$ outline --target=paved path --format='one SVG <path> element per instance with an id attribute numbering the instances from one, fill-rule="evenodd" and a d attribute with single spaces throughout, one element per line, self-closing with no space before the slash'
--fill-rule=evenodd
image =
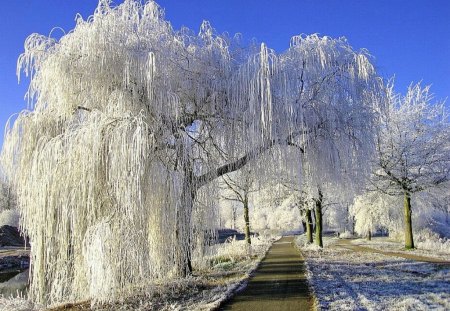
<path id="1" fill-rule="evenodd" d="M 305 272 L 306 271 L 303 258 L 300 253 L 294 246 L 293 237 L 283 237 L 272 245 L 267 254 L 260 264 L 259 268 L 255 271 L 253 275 L 249 280 L 246 288 L 237 294 L 229 301 L 218 310 L 236 310 L 255 311 L 262 310 L 266 311 L 273 310 L 281 311 L 294 310 L 312 310 L 313 301 L 309 290 Z"/>
<path id="2" fill-rule="evenodd" d="M 343 248 L 354 251 L 365 252 L 369 252 L 376 253 L 388 256 L 405 258 L 406 259 L 423 262 L 433 263 L 437 264 L 450 265 L 450 261 L 446 261 L 442 259 L 411 254 L 401 252 L 383 251 L 369 247 L 357 245 L 351 243 L 351 239 L 341 239 L 336 242 L 333 246 Z"/>
<path id="3" fill-rule="evenodd" d="M 0 247 L 0 258 L 8 256 L 29 256 L 30 252 L 30 248 L 18 247 Z"/>

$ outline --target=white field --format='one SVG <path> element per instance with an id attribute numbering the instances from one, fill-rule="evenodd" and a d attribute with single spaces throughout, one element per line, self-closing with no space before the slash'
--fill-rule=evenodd
<path id="1" fill-rule="evenodd" d="M 338 239 L 325 238 L 325 249 L 319 250 L 314 246 L 302 247 L 304 243 L 303 237 L 299 237 L 296 242 L 302 249 L 307 264 L 309 281 L 316 296 L 319 308 L 325 310 L 450 310 L 450 265 L 446 266 L 409 260 L 402 258 L 367 252 L 357 252 L 332 246 Z M 376 241 L 377 246 L 385 251 L 394 248 L 391 242 Z M 362 245 L 362 239 L 355 242 Z"/>

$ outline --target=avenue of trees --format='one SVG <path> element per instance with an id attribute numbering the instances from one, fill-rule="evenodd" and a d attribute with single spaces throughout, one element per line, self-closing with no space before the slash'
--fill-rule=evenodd
<path id="1" fill-rule="evenodd" d="M 287 51 L 277 53 L 266 46 L 215 32 L 208 22 L 203 23 L 198 34 L 188 29 L 174 30 L 156 3 L 128 0 L 115 8 L 101 0 L 95 12 L 87 21 L 78 16 L 75 29 L 59 39 L 33 34 L 25 41 L 25 52 L 19 57 L 18 72 L 30 77 L 28 96 L 31 109 L 22 111 L 7 130 L 1 156 L 2 168 L 15 192 L 21 217 L 21 228 L 31 241 L 31 273 L 30 299 L 46 305 L 72 300 L 96 299 L 105 301 L 116 299 L 150 280 L 184 277 L 193 271 L 193 256 L 202 256 L 197 250 L 205 245 L 218 225 L 218 216 L 214 209 L 222 199 L 242 202 L 246 239 L 250 245 L 249 196 L 278 184 L 283 193 L 277 204 L 289 199 L 303 219 L 310 242 L 314 229 L 316 243 L 322 247 L 324 211 L 343 210 L 347 212 L 355 197 L 366 192 L 383 196 L 404 196 L 406 247 L 413 247 L 411 212 L 414 208 L 413 195 L 448 183 L 450 166 L 449 126 L 443 105 L 433 105 L 427 88 L 412 85 L 405 96 L 399 95 L 379 77 L 366 51 L 354 51 L 344 38 L 336 39 L 314 35 L 293 37 Z"/>

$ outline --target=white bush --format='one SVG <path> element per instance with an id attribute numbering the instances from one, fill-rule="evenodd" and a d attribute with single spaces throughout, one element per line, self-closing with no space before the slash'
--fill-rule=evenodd
<path id="1" fill-rule="evenodd" d="M 420 249 L 435 251 L 450 254 L 450 240 L 446 238 L 442 238 L 436 233 L 427 228 L 426 228 L 414 233 L 415 235 L 416 247 Z"/>
<path id="2" fill-rule="evenodd" d="M 351 232 L 347 231 L 343 231 L 345 232 L 340 233 L 339 237 L 345 239 L 349 238 L 353 238 L 354 236 Z"/>

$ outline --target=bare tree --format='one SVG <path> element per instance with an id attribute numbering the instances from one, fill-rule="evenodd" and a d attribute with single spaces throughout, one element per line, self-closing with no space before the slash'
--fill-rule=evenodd
<path id="1" fill-rule="evenodd" d="M 245 228 L 245 239 L 247 244 L 251 244 L 250 228 L 249 207 L 249 195 L 259 190 L 259 186 L 255 176 L 255 173 L 250 167 L 246 166 L 232 174 L 227 174 L 222 176 L 222 181 L 226 186 L 226 190 L 222 197 L 227 200 L 232 201 L 238 202 L 242 204 L 244 213 L 243 213 Z"/>

